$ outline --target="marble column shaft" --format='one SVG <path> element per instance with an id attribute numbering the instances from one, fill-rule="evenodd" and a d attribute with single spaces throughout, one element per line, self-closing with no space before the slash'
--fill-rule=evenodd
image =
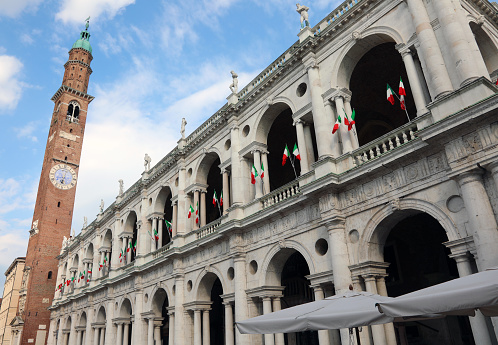
<path id="1" fill-rule="evenodd" d="M 226 302 L 224 303 L 225 307 L 225 330 L 226 334 L 225 345 L 234 345 L 234 329 L 233 316 L 232 307 L 230 302 Z"/>
<path id="2" fill-rule="evenodd" d="M 406 48 L 406 50 L 400 53 L 402 57 L 407 74 L 408 78 L 408 82 L 411 90 L 417 112 L 417 116 L 423 115 L 429 111 L 427 109 L 421 82 L 419 78 L 418 74 L 412 54 L 410 50 Z"/>
<path id="3" fill-rule="evenodd" d="M 273 312 L 280 311 L 281 309 L 281 298 L 279 297 L 273 297 L 272 301 L 273 303 Z M 285 345 L 284 334 L 282 333 L 276 333 L 275 336 L 275 345 Z"/>
<path id="4" fill-rule="evenodd" d="M 265 170 L 263 180 L 263 194 L 265 194 L 265 195 L 271 192 L 270 187 L 269 171 L 268 158 L 268 153 L 266 152 L 262 152 L 261 156 L 262 162 L 264 165 Z"/>
<path id="5" fill-rule="evenodd" d="M 203 323 L 202 325 L 203 329 L 203 345 L 210 345 L 210 327 L 209 310 L 204 310 L 202 311 Z"/>
<path id="6" fill-rule="evenodd" d="M 349 131 L 348 131 L 353 149 L 354 150 L 358 149 L 359 147 L 359 143 L 357 135 L 356 127 L 357 126 L 353 125 L 351 130 Z M 352 107 L 350 101 L 350 97 L 349 97 L 344 100 L 344 103 L 345 109 L 348 115 L 348 119 L 352 122 L 352 112 L 353 114 Z"/>
<path id="7" fill-rule="evenodd" d="M 240 161 L 239 154 L 240 147 L 239 138 L 239 129 L 237 126 L 233 126 L 230 133 L 231 147 L 231 174 L 232 186 L 231 195 L 232 199 L 231 205 L 240 205 L 244 203 L 244 195 L 245 189 L 247 185 L 247 181 L 244 181 L 244 175 L 242 172 L 242 165 Z"/>
<path id="8" fill-rule="evenodd" d="M 120 323 L 118 324 L 117 325 L 117 338 L 116 345 L 123 345 L 123 325 L 124 324 Z"/>
<path id="9" fill-rule="evenodd" d="M 199 228 L 199 222 L 198 213 L 196 216 L 196 212 L 199 213 L 200 203 L 199 204 L 200 198 L 200 192 L 201 191 L 197 190 L 195 191 L 194 192 L 194 206 L 193 204 L 194 211 L 191 217 L 192 219 L 193 225 L 193 229 L 195 230 Z M 198 221 L 196 224 L 196 219 L 198 219 Z"/>
<path id="10" fill-rule="evenodd" d="M 178 213 L 178 205 L 176 201 L 173 205 L 173 209 L 172 228 L 172 237 L 175 237 L 177 234 Z"/>
<path id="11" fill-rule="evenodd" d="M 384 326 L 381 324 L 379 325 L 372 325 L 370 326 L 372 330 L 372 336 L 374 341 L 374 345 L 382 345 L 387 344 L 387 343 Z M 366 290 L 371 293 L 376 294 L 377 294 L 376 278 L 373 276 L 368 276 L 364 278 L 365 280 Z"/>
<path id="12" fill-rule="evenodd" d="M 173 313 L 169 313 L 169 335 L 168 333 L 169 340 L 169 344 L 174 344 L 175 340 L 175 314 Z"/>
<path id="13" fill-rule="evenodd" d="M 336 133 L 332 134 L 332 132 L 333 126 L 330 130 L 331 139 L 332 151 L 332 157 L 336 158 L 342 155 L 342 152 L 340 144 L 339 139 L 340 132 L 338 130 Z M 333 107 L 332 102 L 333 101 L 328 100 L 324 104 L 326 116 L 332 118 L 335 124 L 336 118 Z"/>
<path id="14" fill-rule="evenodd" d="M 205 191 L 201 191 L 200 198 L 200 225 L 201 227 L 206 225 L 206 196 L 207 192 Z"/>
<path id="15" fill-rule="evenodd" d="M 222 179 L 223 183 L 222 195 L 221 193 L 219 197 L 220 199 L 223 195 L 223 204 L 222 206 L 223 210 L 223 214 L 226 214 L 227 211 L 230 206 L 230 196 L 229 179 L 229 175 L 228 171 L 224 170 L 222 174 L 223 175 Z"/>
<path id="16" fill-rule="evenodd" d="M 164 226 L 164 220 L 163 218 L 159 218 L 157 219 L 158 225 L 158 231 L 159 239 L 157 245 L 157 247 L 158 249 L 162 247 L 163 239 L 164 235 L 165 236 L 163 232 Z"/>
<path id="17" fill-rule="evenodd" d="M 272 312 L 272 302 L 271 297 L 263 297 L 263 313 L 264 315 L 268 314 Z M 274 334 L 264 334 L 264 344 L 267 345 L 273 345 L 275 344 L 274 339 Z"/>
<path id="18" fill-rule="evenodd" d="M 95 329 L 94 327 L 94 332 L 93 345 L 102 345 L 104 344 L 99 344 L 99 333 L 100 329 L 96 327 Z"/>
<path id="19" fill-rule="evenodd" d="M 386 335 L 387 345 L 397 345 L 396 337 L 393 323 L 386 323 L 388 324 L 384 324 L 385 333 Z M 376 277 L 376 281 L 377 293 L 382 296 L 388 296 L 387 287 L 386 288 L 385 278 L 381 276 L 377 276 L 379 277 Z"/>
<path id="20" fill-rule="evenodd" d="M 201 310 L 194 310 L 194 345 L 202 345 L 202 334 L 201 315 Z"/>
<path id="21" fill-rule="evenodd" d="M 183 306 L 184 300 L 184 278 L 181 274 L 177 274 L 175 278 L 175 312 L 174 325 L 175 329 L 174 334 L 175 332 L 175 340 L 174 345 L 184 345 L 184 332 L 183 334 L 184 326 L 184 310 Z"/>
<path id="22" fill-rule="evenodd" d="M 300 163 L 301 171 L 301 175 L 306 174 L 309 170 L 309 165 L 307 147 L 304 132 L 303 120 L 297 120 L 293 122 L 296 129 L 298 147 L 301 159 Z"/>
<path id="23" fill-rule="evenodd" d="M 130 324 L 126 323 L 125 323 L 123 327 L 123 345 L 128 345 L 129 343 L 129 330 Z"/>
<path id="24" fill-rule="evenodd" d="M 234 267 L 235 275 L 234 280 L 235 302 L 235 321 L 241 321 L 246 320 L 248 316 L 247 295 L 245 291 L 246 289 L 246 260 L 245 256 L 241 255 L 237 255 L 234 259 Z M 250 335 L 245 334 L 241 334 L 237 328 L 236 333 L 236 345 L 249 345 L 251 340 Z"/>
<path id="25" fill-rule="evenodd" d="M 258 172 L 258 176 L 261 173 L 261 154 L 259 150 L 254 150 L 253 153 L 254 166 Z M 255 198 L 258 199 L 262 197 L 263 196 L 262 191 L 262 185 L 260 175 L 255 178 L 256 181 L 255 186 Z"/>
<path id="26" fill-rule="evenodd" d="M 329 345 L 330 343 L 330 338 L 329 331 L 327 330 L 321 330 L 319 331 L 318 332 L 319 344 L 322 345 Z M 313 287 L 315 297 L 315 301 L 323 300 L 324 298 L 324 293 L 322 288 L 318 286 L 314 286 L 316 287 Z"/>
<path id="27" fill-rule="evenodd" d="M 344 98 L 341 96 L 335 96 L 334 100 L 336 107 L 337 114 L 341 117 L 342 122 L 339 126 L 339 131 L 342 141 L 343 154 L 353 151 L 353 147 L 350 135 L 348 131 L 348 126 L 345 125 L 345 115 L 344 110 L 345 112 Z M 337 135 L 337 132 L 333 135 L 332 136 Z"/>

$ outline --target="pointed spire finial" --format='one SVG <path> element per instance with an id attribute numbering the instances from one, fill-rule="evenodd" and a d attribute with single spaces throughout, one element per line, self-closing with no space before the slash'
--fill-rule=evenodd
<path id="1" fill-rule="evenodd" d="M 84 21 L 86 21 L 85 30 L 88 30 L 89 24 L 90 16 Z"/>

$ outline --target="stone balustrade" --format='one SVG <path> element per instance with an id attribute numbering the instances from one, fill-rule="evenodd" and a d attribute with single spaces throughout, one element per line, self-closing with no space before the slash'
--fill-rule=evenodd
<path id="1" fill-rule="evenodd" d="M 214 221 L 204 226 L 197 230 L 196 231 L 196 239 L 200 239 L 212 234 L 216 232 L 216 229 L 220 226 L 222 217 L 221 219 L 221 217 Z"/>
<path id="2" fill-rule="evenodd" d="M 355 6 L 361 2 L 366 2 L 363 0 L 346 0 L 320 22 L 315 26 L 311 30 L 314 35 L 320 34 L 323 30 L 332 25 Z"/>
<path id="3" fill-rule="evenodd" d="M 414 121 L 409 123 L 390 132 L 372 142 L 362 146 L 357 150 L 352 153 L 354 166 L 357 167 L 365 163 L 375 159 L 417 138 L 414 133 L 417 131 L 417 125 Z"/>
<path id="4" fill-rule="evenodd" d="M 292 197 L 300 193 L 299 186 L 299 179 L 297 179 L 289 183 L 261 198 L 261 201 L 264 209 L 279 203 Z"/>
<path id="5" fill-rule="evenodd" d="M 169 242 L 169 243 L 160 248 L 152 253 L 153 260 L 159 257 L 164 255 L 164 253 L 170 249 L 172 245 L 172 242 Z"/>

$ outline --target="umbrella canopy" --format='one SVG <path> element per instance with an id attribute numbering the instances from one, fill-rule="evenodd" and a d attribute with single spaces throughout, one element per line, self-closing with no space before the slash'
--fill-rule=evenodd
<path id="1" fill-rule="evenodd" d="M 479 309 L 485 316 L 498 316 L 498 267 L 449 281 L 394 298 L 388 301 L 382 301 L 378 303 L 379 310 L 387 316 L 396 317 L 407 317 L 425 314 L 430 314 L 435 313 L 449 315 L 475 315 L 475 309 Z"/>
<path id="2" fill-rule="evenodd" d="M 375 306 L 376 303 L 390 300 L 391 298 L 365 292 L 357 292 L 353 291 L 347 293 L 326 298 L 321 300 L 300 305 L 235 323 L 241 333 L 265 334 L 274 333 L 284 333 L 301 332 L 307 330 L 317 330 L 350 328 L 371 325 L 389 323 L 394 319 L 380 313 Z"/>

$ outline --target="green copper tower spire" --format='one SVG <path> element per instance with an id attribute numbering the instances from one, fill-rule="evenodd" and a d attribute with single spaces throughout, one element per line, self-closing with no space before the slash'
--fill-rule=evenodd
<path id="1" fill-rule="evenodd" d="M 79 39 L 73 44 L 72 48 L 81 48 L 86 50 L 91 53 L 92 53 L 92 48 L 89 41 L 90 37 L 90 33 L 88 31 L 90 17 L 89 16 L 86 20 L 85 30 L 80 33 L 80 39 Z"/>

